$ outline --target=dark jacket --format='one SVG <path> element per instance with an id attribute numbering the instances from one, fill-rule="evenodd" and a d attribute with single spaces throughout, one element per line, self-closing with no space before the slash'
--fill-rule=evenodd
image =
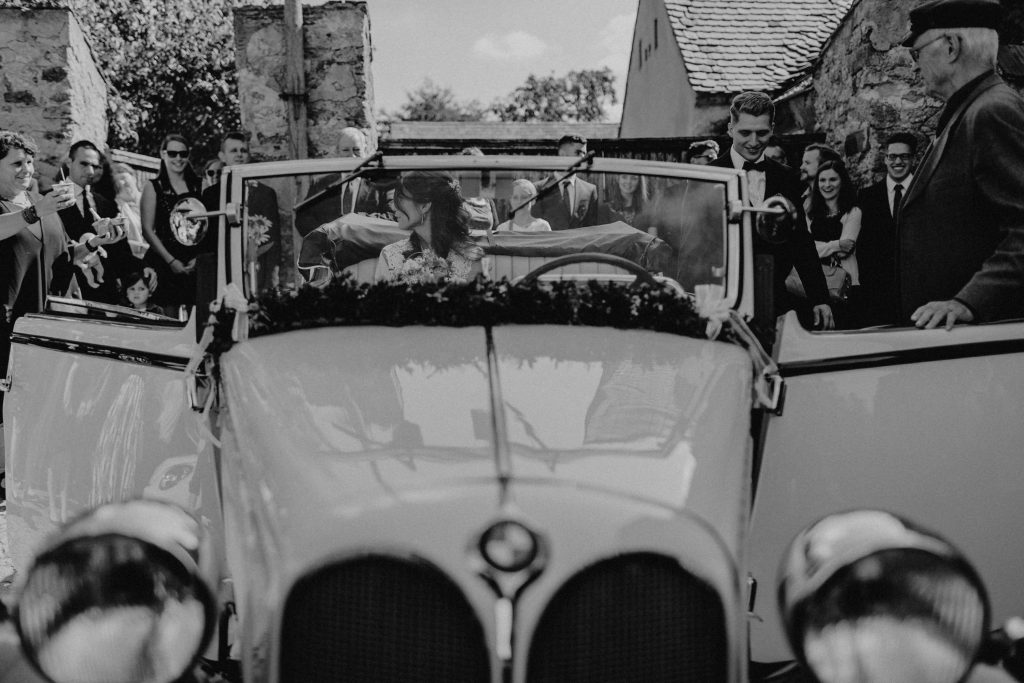
<path id="1" fill-rule="evenodd" d="M 796 171 L 770 160 L 765 160 L 765 198 L 781 195 L 793 203 L 798 213 L 796 224 L 792 237 L 782 244 L 774 244 L 764 241 L 754 230 L 753 241 L 755 255 L 770 255 L 774 262 L 773 276 L 776 314 L 780 314 L 797 304 L 786 290 L 785 280 L 791 269 L 796 268 L 811 306 L 829 303 L 829 295 L 823 272 L 811 234 L 806 228 L 807 224 L 802 202 L 803 186 Z M 727 149 L 726 153 L 711 163 L 713 167 L 734 168 Z"/>
<path id="2" fill-rule="evenodd" d="M 103 247 L 107 255 L 102 261 L 104 269 L 103 282 L 97 282 L 97 287 L 92 287 L 79 270 L 74 269 L 83 299 L 111 304 L 119 304 L 121 300 L 117 279 L 142 270 L 145 263 L 133 255 L 127 238 L 120 241 Z M 67 234 L 71 240 L 80 241 L 83 234 L 95 232 L 92 226 L 93 218 L 84 216 L 76 204 L 58 212 Z M 101 218 L 112 218 L 118 215 L 117 205 L 94 191 L 91 195 L 95 210 Z"/>
<path id="3" fill-rule="evenodd" d="M 295 226 L 300 235 L 304 236 L 319 226 L 339 218 L 342 214 L 342 200 L 343 186 L 336 184 L 343 176 L 337 172 L 320 178 L 312 183 L 303 201 L 309 201 L 308 204 L 299 203 L 295 213 Z M 388 210 L 386 194 L 382 187 L 364 177 L 360 179 L 358 194 L 356 199 L 354 212 L 362 214 L 386 214 Z"/>
<path id="4" fill-rule="evenodd" d="M 532 208 L 532 216 L 547 220 L 553 230 L 561 230 L 592 226 L 599 224 L 599 213 L 597 190 L 596 186 L 579 178 L 575 178 L 575 201 L 574 210 L 571 215 L 558 188 L 547 189 L 555 178 L 548 177 L 537 186 L 538 193 L 548 193 L 540 198 Z"/>
<path id="5" fill-rule="evenodd" d="M 895 278 L 896 274 L 895 257 L 896 227 L 889 203 L 885 179 L 861 190 L 858 197 L 858 204 L 862 212 L 862 221 L 856 249 L 865 325 L 893 324 L 897 323 L 898 303 Z"/>
<path id="6" fill-rule="evenodd" d="M 951 115 L 922 161 L 905 196 L 899 216 L 897 250 L 900 319 L 908 324 L 914 309 L 928 302 L 956 298 L 972 309 L 978 322 L 1024 316 L 1024 101 L 993 72 L 975 85 Z"/>

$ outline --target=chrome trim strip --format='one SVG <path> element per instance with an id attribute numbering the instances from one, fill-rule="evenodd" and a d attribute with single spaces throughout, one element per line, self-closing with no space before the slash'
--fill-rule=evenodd
<path id="1" fill-rule="evenodd" d="M 1024 353 L 1024 339 L 1004 339 L 934 347 L 928 347 L 800 361 L 795 361 L 779 364 L 780 373 L 785 378 L 832 372 L 838 372 L 899 365 L 997 355 Z"/>
<path id="2" fill-rule="evenodd" d="M 189 361 L 186 357 L 174 356 L 143 351 L 138 351 L 92 343 L 32 335 L 15 332 L 11 336 L 12 344 L 20 344 L 80 355 L 100 357 L 118 361 L 177 371 L 184 371 Z"/>
<path id="3" fill-rule="evenodd" d="M 512 474 L 512 462 L 499 371 L 499 365 L 495 349 L 492 329 L 489 326 L 486 330 L 486 350 L 488 366 L 490 402 L 492 413 L 492 424 L 494 431 L 494 455 L 497 474 L 501 488 L 501 504 L 504 505 L 507 499 L 508 487 Z"/>

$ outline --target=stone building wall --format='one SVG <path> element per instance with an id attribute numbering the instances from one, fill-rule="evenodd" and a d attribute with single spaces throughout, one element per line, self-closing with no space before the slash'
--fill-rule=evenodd
<path id="1" fill-rule="evenodd" d="M 814 73 L 815 109 L 818 129 L 826 134 L 827 143 L 844 153 L 856 181 L 868 182 L 881 177 L 884 172 L 881 144 L 892 133 L 903 129 L 919 135 L 921 153 L 934 130 L 941 101 L 925 94 L 908 51 L 898 46 L 909 27 L 908 14 L 914 3 L 892 2 L 888 0 L 860 0 L 831 39 L 824 47 Z"/>
<path id="2" fill-rule="evenodd" d="M 32 137 L 40 148 L 36 161 L 37 171 L 43 176 L 52 177 L 72 142 L 88 138 L 103 147 L 107 138 L 107 85 L 97 66 L 78 20 L 70 10 L 64 8 L 42 9 L 0 8 L 0 127 L 24 133 Z"/>
<path id="3" fill-rule="evenodd" d="M 364 130 L 374 140 L 376 136 L 372 80 L 370 72 L 371 53 L 370 22 L 365 2 L 335 2 L 303 8 L 305 74 L 307 94 L 308 155 L 312 158 L 334 155 L 338 131 L 345 126 L 355 126 Z M 251 149 L 255 160 L 289 159 L 287 102 L 280 94 L 285 91 L 286 75 L 283 6 L 250 6 L 234 10 L 236 59 L 242 126 L 251 134 Z"/>

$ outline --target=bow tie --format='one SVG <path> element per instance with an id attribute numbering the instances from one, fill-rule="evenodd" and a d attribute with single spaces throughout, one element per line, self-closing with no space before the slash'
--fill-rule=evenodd
<path id="1" fill-rule="evenodd" d="M 758 162 L 744 161 L 743 167 L 742 167 L 744 171 L 750 171 L 765 172 L 767 168 L 766 162 L 762 161 Z"/>

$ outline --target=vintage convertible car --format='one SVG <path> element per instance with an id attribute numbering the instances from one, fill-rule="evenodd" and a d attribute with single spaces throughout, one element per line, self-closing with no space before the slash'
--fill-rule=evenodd
<path id="1" fill-rule="evenodd" d="M 225 168 L 220 211 L 180 216 L 182 240 L 215 239 L 218 253 L 199 263 L 197 304 L 186 321 L 68 299 L 50 299 L 46 313 L 24 317 L 15 325 L 5 408 L 9 547 L 22 576 L 38 555 L 54 563 L 52 533 L 87 509 L 141 497 L 170 500 L 193 514 L 209 544 L 201 565 L 220 567 L 211 592 L 191 588 L 175 607 L 209 599 L 216 608 L 184 610 L 200 633 L 217 631 L 202 655 L 248 681 L 415 680 L 676 680 L 713 681 L 779 680 L 780 662 L 805 658 L 799 633 L 784 627 L 774 589 L 777 570 L 793 537 L 833 511 L 872 508 L 922 523 L 954 541 L 974 563 L 971 630 L 986 629 L 1024 608 L 1020 549 L 998 532 L 1020 518 L 1024 321 L 961 327 L 949 332 L 895 328 L 826 333 L 804 330 L 794 315 L 771 319 L 770 274 L 752 252 L 754 233 L 780 241 L 793 226 L 784 207 L 745 207 L 745 180 L 733 170 L 621 159 L 378 156 L 370 160 L 305 160 Z M 598 204 L 586 226 L 543 234 L 493 232 L 484 217 L 473 237 L 483 253 L 483 277 L 473 283 L 372 284 L 380 247 L 403 237 L 387 215 L 341 214 L 341 188 L 353 178 L 385 197 L 399 173 L 441 168 L 458 176 L 464 193 L 502 220 L 509 216 L 512 182 L 525 177 L 542 187 L 534 216 L 564 210 L 542 189 L 568 174 L 596 186 Z M 637 179 L 647 205 L 639 213 L 625 212 L 606 199 L 622 177 Z M 31 632 L 50 634 L 67 615 L 48 606 Z M 191 553 L 114 548 L 103 557 L 195 556 Z M 140 529 L 125 523 L 87 537 L 110 543 Z M 966 669 L 980 644 L 980 633 L 957 661 Z M 264 212 L 268 187 L 276 196 L 276 212 Z M 913 547 L 947 558 L 927 542 Z"/>

